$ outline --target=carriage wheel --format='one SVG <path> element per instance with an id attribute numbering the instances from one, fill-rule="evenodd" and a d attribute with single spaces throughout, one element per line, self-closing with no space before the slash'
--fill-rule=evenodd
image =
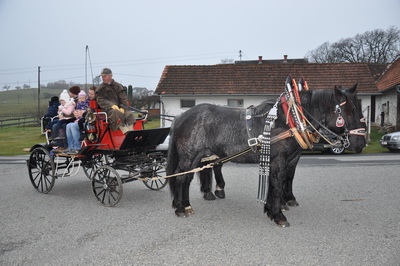
<path id="1" fill-rule="evenodd" d="M 107 156 L 103 154 L 95 154 L 88 160 L 83 164 L 82 165 L 83 171 L 90 181 L 91 180 L 94 173 L 99 167 L 108 163 Z"/>
<path id="2" fill-rule="evenodd" d="M 151 177 L 162 177 L 166 176 L 166 162 L 165 158 L 160 159 L 162 160 L 158 160 L 154 162 L 151 166 Z M 165 187 L 168 183 L 168 179 L 160 178 L 161 179 L 143 181 L 144 184 L 149 188 L 153 190 L 160 190 Z"/>
<path id="3" fill-rule="evenodd" d="M 54 162 L 48 150 L 43 147 L 36 147 L 32 152 L 27 163 L 28 165 L 29 176 L 32 184 L 36 190 L 42 193 L 47 193 L 53 188 L 55 181 L 55 167 Z"/>
<path id="4" fill-rule="evenodd" d="M 92 190 L 97 200 L 101 202 L 105 206 L 114 206 L 119 202 L 122 197 L 123 192 L 122 181 L 119 175 L 115 169 L 107 165 L 99 166 L 92 177 Z"/>

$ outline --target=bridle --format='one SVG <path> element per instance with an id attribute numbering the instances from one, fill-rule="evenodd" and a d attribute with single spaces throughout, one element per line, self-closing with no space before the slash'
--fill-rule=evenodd
<path id="1" fill-rule="evenodd" d="M 366 128 L 358 128 L 349 130 L 347 127 L 347 123 L 342 115 L 343 109 L 342 111 L 342 106 L 344 106 L 347 102 L 345 101 L 341 103 L 336 105 L 334 113 L 338 114 L 336 121 L 336 127 L 341 128 L 339 127 L 344 127 L 344 133 L 340 135 L 339 136 L 339 140 L 341 140 L 344 148 L 348 148 L 350 145 L 349 136 L 352 135 L 361 136 L 365 136 L 366 134 Z M 361 123 L 365 123 L 365 117 L 362 117 L 360 120 Z"/>

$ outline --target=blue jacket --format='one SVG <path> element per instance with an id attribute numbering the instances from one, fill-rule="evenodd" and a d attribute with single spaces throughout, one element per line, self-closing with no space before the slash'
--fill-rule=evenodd
<path id="1" fill-rule="evenodd" d="M 49 101 L 49 105 L 47 113 L 43 116 L 46 117 L 53 117 L 58 115 L 58 106 L 60 105 L 59 101 Z"/>

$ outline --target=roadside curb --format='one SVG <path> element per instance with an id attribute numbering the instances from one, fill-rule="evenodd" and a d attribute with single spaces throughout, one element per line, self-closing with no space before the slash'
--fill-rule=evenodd
<path id="1" fill-rule="evenodd" d="M 21 164 L 21 163 L 25 164 L 26 162 L 26 160 L 28 160 L 30 155 L 28 155 L 30 154 L 26 155 L 8 156 L 0 156 L 0 164 Z"/>

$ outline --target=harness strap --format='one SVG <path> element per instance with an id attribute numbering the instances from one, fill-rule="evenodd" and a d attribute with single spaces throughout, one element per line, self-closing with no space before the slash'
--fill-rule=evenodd
<path id="1" fill-rule="evenodd" d="M 258 193 L 257 200 L 265 204 L 266 204 L 269 184 L 268 185 L 270 168 L 271 144 L 271 129 L 274 127 L 275 121 L 277 118 L 277 106 L 279 102 L 279 98 L 269 112 L 267 117 L 266 117 L 263 135 L 261 139 L 260 160 L 259 172 L 259 176 Z"/>
<path id="2" fill-rule="evenodd" d="M 257 152 L 256 145 L 253 143 L 250 141 L 255 139 L 253 127 L 253 116 L 255 107 L 252 105 L 246 109 L 246 115 L 245 117 L 246 121 L 246 125 L 247 133 L 249 141 L 249 145 L 251 148 L 253 152 Z"/>

